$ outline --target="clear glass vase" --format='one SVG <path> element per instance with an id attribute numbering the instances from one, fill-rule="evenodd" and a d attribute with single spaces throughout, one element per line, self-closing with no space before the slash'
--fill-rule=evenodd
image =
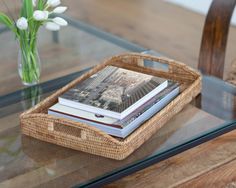
<path id="1" fill-rule="evenodd" d="M 19 47 L 18 56 L 18 72 L 20 77 L 23 84 L 23 85 L 28 86 L 37 85 L 35 84 L 39 83 L 41 70 L 41 64 L 38 52 L 37 45 L 37 39 L 35 38 L 31 39 L 19 39 L 18 42 Z"/>

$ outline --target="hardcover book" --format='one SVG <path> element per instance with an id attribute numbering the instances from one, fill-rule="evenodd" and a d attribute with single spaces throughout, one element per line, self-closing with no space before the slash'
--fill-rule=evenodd
<path id="1" fill-rule="evenodd" d="M 178 95 L 179 91 L 179 86 L 177 83 L 169 82 L 168 87 L 152 98 L 130 114 L 123 119 L 122 120 L 110 117 L 104 116 L 74 108 L 62 105 L 58 103 L 53 106 L 49 108 L 48 113 L 49 114 L 70 119 L 76 121 L 84 123 L 96 127 L 101 130 L 105 132 L 114 136 L 125 138 L 127 136 L 131 133 L 143 123 L 169 103 L 174 97 Z"/>
<path id="2" fill-rule="evenodd" d="M 168 86 L 168 81 L 162 78 L 146 74 L 125 69 L 112 66 L 108 66 L 103 69 L 89 78 L 81 82 L 75 87 L 71 89 L 59 97 L 59 103 L 63 105 L 75 108 L 94 113 L 119 119 L 122 119 L 128 115 L 143 104 Z"/>

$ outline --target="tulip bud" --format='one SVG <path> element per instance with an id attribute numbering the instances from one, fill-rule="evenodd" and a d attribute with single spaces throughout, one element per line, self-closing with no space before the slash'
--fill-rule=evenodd
<path id="1" fill-rule="evenodd" d="M 26 18 L 24 17 L 22 17 L 18 19 L 16 23 L 17 27 L 21 30 L 26 30 L 28 27 L 28 22 Z"/>
<path id="2" fill-rule="evenodd" d="M 66 20 L 62 18 L 58 17 L 56 17 L 52 19 L 52 21 L 60 26 L 67 26 L 68 24 Z"/>
<path id="3" fill-rule="evenodd" d="M 47 29 L 53 31 L 58 31 L 60 28 L 61 27 L 57 24 L 53 22 L 47 22 L 45 26 L 46 28 Z"/>
<path id="4" fill-rule="evenodd" d="M 47 5 L 51 7 L 55 7 L 61 4 L 61 1 L 59 0 L 48 0 L 47 3 Z"/>
<path id="5" fill-rule="evenodd" d="M 59 14 L 64 13 L 67 9 L 68 8 L 64 6 L 61 6 L 57 7 L 51 12 Z"/>

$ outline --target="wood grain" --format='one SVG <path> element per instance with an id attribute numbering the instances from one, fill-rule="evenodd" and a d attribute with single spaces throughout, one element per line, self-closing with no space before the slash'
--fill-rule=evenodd
<path id="1" fill-rule="evenodd" d="M 236 142 L 235 138 L 236 134 L 236 130 L 230 133 L 187 151 L 153 166 L 147 168 L 134 174 L 117 181 L 105 187 L 127 187 L 131 188 L 142 187 L 153 187 L 157 188 L 168 187 L 174 187 L 184 185 L 185 181 L 190 183 L 186 185 L 194 185 L 195 182 L 191 183 L 196 177 L 200 177 L 196 181 L 201 185 L 208 184 L 214 180 L 209 180 L 205 174 L 215 169 L 236 159 Z M 228 169 L 229 172 L 233 170 L 233 165 L 232 169 Z M 231 182 L 230 177 L 229 180 L 226 184 Z M 204 179 L 200 178 L 201 174 Z M 204 187 L 203 185 L 198 187 Z M 230 168 L 232 166 L 227 166 Z"/>
<path id="2" fill-rule="evenodd" d="M 204 28 L 203 33 L 201 47 L 199 57 L 199 61 L 198 68 L 205 74 L 213 75 L 223 79 L 224 65 L 226 49 L 230 22 L 234 8 L 236 4 L 236 0 L 226 0 L 228 1 L 220 0 L 214 0 L 210 8 L 206 19 Z"/>
<path id="3" fill-rule="evenodd" d="M 186 188 L 190 187 L 194 188 L 201 187 L 216 187 L 214 188 L 221 187 L 228 188 L 232 188 L 236 187 L 236 170 L 235 172 L 236 166 L 236 160 L 233 160 L 223 165 L 218 168 L 212 170 L 206 173 L 201 174 L 200 176 L 192 179 L 192 180 L 179 185 L 178 187 Z"/>

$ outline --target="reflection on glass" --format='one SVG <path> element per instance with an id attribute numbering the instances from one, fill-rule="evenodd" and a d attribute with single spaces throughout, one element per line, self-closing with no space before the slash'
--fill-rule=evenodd
<path id="1" fill-rule="evenodd" d="M 15 133 L 11 134 L 6 134 L 6 131 L 5 134 L 1 134 L 0 137 L 0 179 L 5 177 L 7 172 L 6 168 L 6 166 L 8 170 L 9 166 L 10 166 L 14 165 L 14 161 L 18 161 L 17 160 L 21 155 L 22 157 L 21 143 L 20 139 L 21 140 L 20 135 Z"/>
<path id="2" fill-rule="evenodd" d="M 201 106 L 203 110 L 216 116 L 226 120 L 235 120 L 236 116 L 236 87 L 233 85 L 228 84 L 216 78 L 209 76 L 203 76 L 202 93 L 202 97 Z"/>
<path id="3" fill-rule="evenodd" d="M 22 98 L 24 99 L 28 99 L 29 100 L 25 100 L 21 101 L 21 103 L 23 110 L 26 110 L 34 106 L 38 103 L 40 102 L 40 97 L 42 93 L 42 91 L 41 86 L 37 85 L 36 86 L 30 87 L 25 89 L 21 91 Z"/>

